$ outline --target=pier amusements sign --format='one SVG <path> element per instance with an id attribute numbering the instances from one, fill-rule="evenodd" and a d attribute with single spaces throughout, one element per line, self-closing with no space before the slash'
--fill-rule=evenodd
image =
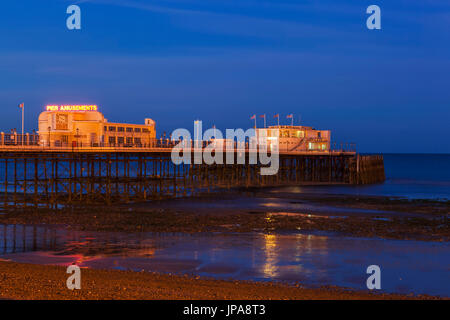
<path id="1" fill-rule="evenodd" d="M 46 111 L 59 111 L 74 112 L 94 111 L 98 111 L 98 109 L 97 105 L 47 105 L 46 107 Z"/>

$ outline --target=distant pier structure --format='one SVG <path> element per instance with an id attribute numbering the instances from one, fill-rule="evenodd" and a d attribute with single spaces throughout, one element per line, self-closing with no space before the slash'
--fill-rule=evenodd
<path id="1" fill-rule="evenodd" d="M 383 157 L 379 155 L 360 155 L 351 147 L 331 148 L 329 131 L 300 126 L 276 126 L 268 128 L 268 149 L 274 130 L 279 130 L 279 169 L 275 175 L 260 175 L 261 167 L 268 167 L 258 161 L 252 165 L 249 160 L 252 151 L 247 144 L 243 148 L 233 147 L 235 164 L 195 164 L 193 151 L 190 164 L 175 164 L 171 157 L 172 149 L 177 142 L 165 137 L 156 139 L 155 122 L 146 118 L 144 124 L 137 125 L 108 122 L 98 110 L 96 105 L 90 106 L 48 106 L 40 116 L 38 133 L 22 135 L 13 132 L 0 134 L 0 207 L 36 206 L 53 208 L 61 205 L 100 204 L 123 203 L 156 199 L 190 196 L 205 192 L 212 192 L 239 187 L 344 184 L 350 185 L 378 183 L 385 180 Z M 238 164 L 237 157 L 245 158 L 244 164 Z M 199 148 L 207 147 L 208 141 Z"/>
<path id="2" fill-rule="evenodd" d="M 0 206 L 12 206 L 29 205 L 53 207 L 61 204 L 118 203 L 194 195 L 203 192 L 211 192 L 238 187 L 340 184 L 365 184 L 382 182 L 385 178 L 384 174 L 383 157 L 378 155 L 362 156 L 352 152 L 341 151 L 310 153 L 279 153 L 279 169 L 277 175 L 260 175 L 261 164 L 222 164 L 185 164 L 175 165 L 171 158 L 171 148 L 160 147 L 151 149 L 139 148 L 115 148 L 64 150 L 59 151 L 22 147 L 0 146 Z"/>

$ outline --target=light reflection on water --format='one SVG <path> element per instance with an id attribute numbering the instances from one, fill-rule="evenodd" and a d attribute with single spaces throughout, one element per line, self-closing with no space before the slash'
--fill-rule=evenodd
<path id="1" fill-rule="evenodd" d="M 450 254 L 449 243 L 353 238 L 327 234 L 222 234 L 142 233 L 136 234 L 72 231 L 45 226 L 0 225 L 0 258 L 29 263 L 66 265 L 75 263 L 82 267 L 123 269 L 192 274 L 220 278 L 263 280 L 276 280 L 301 283 L 306 286 L 335 285 L 364 290 L 367 277 L 366 268 L 372 264 L 380 265 L 382 272 L 382 289 L 388 292 L 426 294 L 450 296 Z"/>

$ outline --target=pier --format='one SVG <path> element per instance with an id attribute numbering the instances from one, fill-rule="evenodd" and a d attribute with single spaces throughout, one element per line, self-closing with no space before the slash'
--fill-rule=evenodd
<path id="1" fill-rule="evenodd" d="M 339 150 L 320 152 L 292 152 L 280 150 L 279 157 L 279 170 L 277 174 L 266 176 L 260 175 L 261 163 L 249 164 L 249 150 L 235 150 L 235 159 L 240 152 L 245 154 L 245 164 L 188 164 L 175 165 L 171 158 L 172 145 L 155 143 L 156 147 L 95 147 L 89 146 L 72 148 L 64 147 L 50 147 L 35 145 L 0 145 L 0 207 L 11 207 L 30 206 L 54 208 L 60 205 L 124 203 L 138 201 L 190 196 L 205 192 L 215 192 L 223 189 L 278 186 L 342 184 L 365 184 L 382 182 L 385 178 L 384 172 L 383 157 L 378 155 L 359 155 L 354 151 Z"/>

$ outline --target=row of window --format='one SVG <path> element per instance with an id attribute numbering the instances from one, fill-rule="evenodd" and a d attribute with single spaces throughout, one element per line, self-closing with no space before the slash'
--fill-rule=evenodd
<path id="1" fill-rule="evenodd" d="M 117 139 L 116 141 L 116 137 L 110 137 L 109 136 L 108 141 L 111 144 L 115 144 L 116 142 L 119 144 L 137 144 L 141 144 L 141 138 L 136 138 L 126 137 L 126 140 L 125 137 L 117 137 Z"/>
<path id="2" fill-rule="evenodd" d="M 279 137 L 288 138 L 303 138 L 305 135 L 305 131 L 297 130 L 278 130 L 279 132 Z M 273 133 L 269 128 L 267 131 L 267 136 L 271 137 L 272 136 L 276 136 L 276 130 L 273 130 Z"/>
<path id="3" fill-rule="evenodd" d="M 309 150 L 325 150 L 326 148 L 326 144 L 319 143 L 315 143 L 309 142 L 308 147 Z"/>
<path id="4" fill-rule="evenodd" d="M 300 131 L 284 130 L 280 130 L 280 137 L 293 138 L 303 138 L 305 134 L 305 132 L 304 131 Z"/>
<path id="5" fill-rule="evenodd" d="M 106 133 L 106 131 L 113 132 L 134 132 L 138 133 L 142 132 L 145 133 L 149 133 L 150 131 L 150 130 L 146 128 L 142 128 L 142 131 L 141 128 L 122 127 L 110 126 L 105 126 L 104 129 Z"/>
<path id="6" fill-rule="evenodd" d="M 299 131 L 287 130 L 280 130 L 279 135 L 280 137 L 287 138 L 302 138 L 305 136 L 305 132 L 303 131 L 297 130 Z M 322 136 L 322 132 L 318 131 L 317 132 L 317 138 L 321 138 Z M 269 137 L 270 135 L 270 131 L 268 135 Z"/>

